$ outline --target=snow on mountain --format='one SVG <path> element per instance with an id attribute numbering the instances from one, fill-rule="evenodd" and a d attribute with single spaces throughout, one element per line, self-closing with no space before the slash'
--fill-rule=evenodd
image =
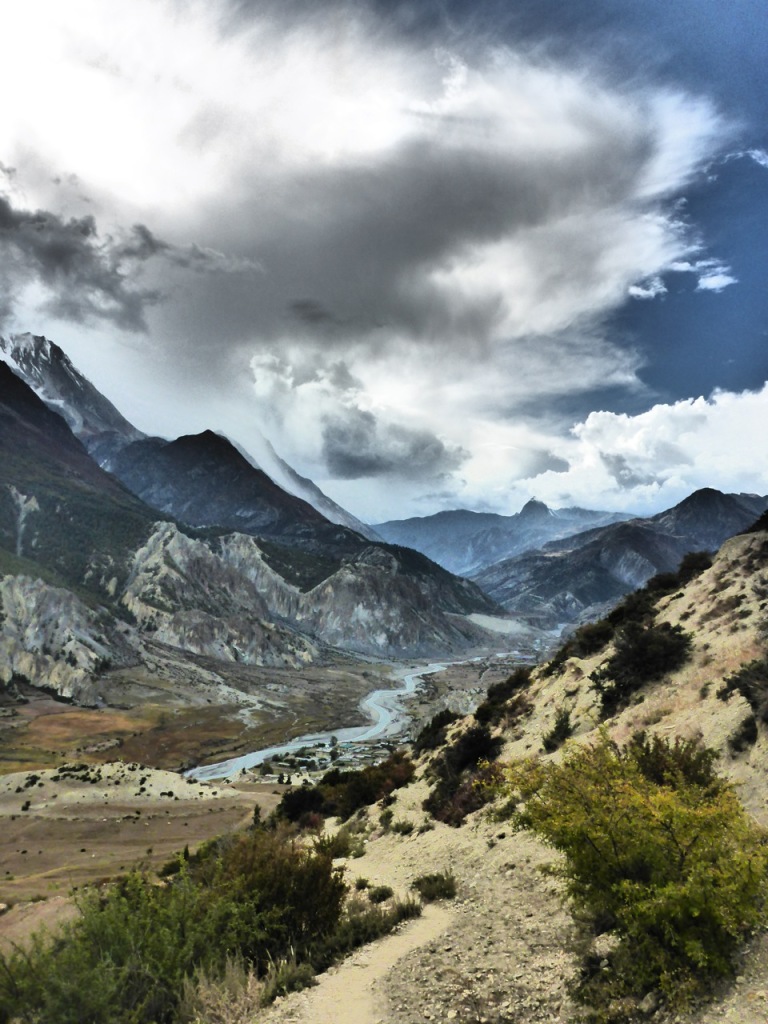
<path id="1" fill-rule="evenodd" d="M 73 432 L 102 467 L 111 471 L 116 453 L 131 442 L 144 439 L 148 436 L 136 428 L 76 369 L 62 349 L 47 338 L 27 332 L 0 338 L 0 356 L 36 393 L 49 407 L 63 416 Z M 290 494 L 307 502 L 331 522 L 353 530 L 369 540 L 378 541 L 382 540 L 373 530 L 330 499 L 310 480 L 300 475 L 277 454 L 269 441 L 255 430 L 252 440 L 254 455 L 236 445 L 245 459 L 255 468 L 265 473 L 276 484 Z"/>

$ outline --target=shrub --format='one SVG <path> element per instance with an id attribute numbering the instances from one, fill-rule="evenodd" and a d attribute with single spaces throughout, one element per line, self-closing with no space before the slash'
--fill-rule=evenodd
<path id="1" fill-rule="evenodd" d="M 390 886 L 384 885 L 380 885 L 369 889 L 368 894 L 369 899 L 372 903 L 377 904 L 384 902 L 393 896 L 393 890 Z"/>
<path id="2" fill-rule="evenodd" d="M 751 661 L 726 679 L 723 685 L 717 692 L 717 697 L 726 701 L 735 691 L 741 694 L 747 701 L 760 722 L 768 723 L 768 657 Z"/>
<path id="3" fill-rule="evenodd" d="M 444 743 L 448 727 L 460 717 L 457 713 L 444 709 L 436 714 L 420 731 L 413 744 L 413 752 L 416 757 L 424 752 L 436 749 Z"/>
<path id="4" fill-rule="evenodd" d="M 326 970 L 335 960 L 357 948 L 390 932 L 401 922 L 421 914 L 421 906 L 416 900 L 395 901 L 385 908 L 380 905 L 372 905 L 367 898 L 352 898 L 347 903 L 343 915 L 333 933 L 316 943 L 312 951 L 310 962 L 317 973 Z"/>
<path id="5" fill-rule="evenodd" d="M 412 834 L 415 826 L 411 821 L 401 819 L 393 822 L 391 826 L 391 831 L 394 833 L 406 836 Z"/>
<path id="6" fill-rule="evenodd" d="M 591 678 L 600 698 L 604 718 L 624 707 L 633 693 L 646 683 L 657 679 L 678 668 L 688 660 L 690 654 L 691 636 L 683 631 L 681 627 L 664 622 L 643 624 L 629 621 L 616 635 L 614 653 L 602 667 L 592 674 Z"/>
<path id="7" fill-rule="evenodd" d="M 298 963 L 293 956 L 275 963 L 271 963 L 263 980 L 263 989 L 262 1002 L 266 1004 L 272 1002 L 278 997 L 284 996 L 291 992 L 299 991 L 316 984 L 314 969 L 309 962 Z"/>
<path id="8" fill-rule="evenodd" d="M 315 839 L 313 845 L 316 852 L 320 853 L 332 858 L 340 858 L 349 856 L 352 848 L 352 837 L 346 828 L 341 828 L 336 833 L 319 836 Z"/>
<path id="9" fill-rule="evenodd" d="M 429 902 L 441 899 L 451 899 L 455 897 L 457 889 L 455 876 L 449 870 L 435 873 L 427 874 L 418 877 L 413 881 L 412 886 L 418 893 L 422 900 Z"/>
<path id="10" fill-rule="evenodd" d="M 236 839 L 209 844 L 187 863 L 172 883 L 160 886 L 144 875 L 133 873 L 103 894 L 88 894 L 80 904 L 80 917 L 69 923 L 55 941 L 34 937 L 30 951 L 2 958 L 0 974 L 0 1020 L 52 1021 L 68 1024 L 171 1024 L 176 1018 L 185 980 L 201 971 L 215 977 L 232 957 L 249 962 L 257 975 L 266 973 L 270 963 L 297 957 L 306 959 L 312 946 L 338 928 L 346 886 L 330 859 L 261 830 Z"/>
<path id="11" fill-rule="evenodd" d="M 655 785 L 683 789 L 687 784 L 696 787 L 705 794 L 713 793 L 725 785 L 716 772 L 717 752 L 701 745 L 700 741 L 676 737 L 673 741 L 640 731 L 633 734 L 627 745 L 626 755 L 646 779 Z"/>
<path id="12" fill-rule="evenodd" d="M 543 736 L 542 741 L 544 750 L 549 753 L 553 752 L 559 748 L 573 733 L 573 727 L 571 722 L 570 711 L 564 708 L 560 708 L 556 715 L 555 722 L 551 730 Z"/>
<path id="13" fill-rule="evenodd" d="M 734 955 L 746 934 L 764 920 L 768 873 L 767 836 L 750 821 L 730 786 L 713 775 L 713 754 L 687 742 L 637 739 L 621 750 L 604 735 L 594 747 L 571 750 L 561 764 L 529 762 L 508 767 L 507 787 L 521 800 L 515 817 L 518 825 L 531 829 L 566 856 L 562 872 L 575 912 L 597 931 L 613 930 L 618 940 L 611 971 L 583 977 L 575 989 L 581 1001 L 605 1008 L 613 1001 L 659 988 L 672 1006 L 683 1005 L 715 978 L 732 972 Z"/>
<path id="14" fill-rule="evenodd" d="M 412 761 L 401 751 L 392 754 L 383 762 L 355 771 L 343 771 L 335 767 L 327 772 L 315 787 L 302 787 L 284 795 L 275 813 L 276 818 L 302 823 L 306 815 L 320 812 L 325 815 L 337 816 L 344 820 L 361 808 L 372 804 L 392 793 L 396 789 L 406 785 L 411 779 L 415 770 Z"/>
<path id="15" fill-rule="evenodd" d="M 213 973 L 198 969 L 193 978 L 185 978 L 183 982 L 178 1015 L 179 1020 L 193 1024 L 252 1024 L 264 1002 L 264 987 L 251 969 L 240 960 L 227 958 L 224 968 Z"/>
<path id="16" fill-rule="evenodd" d="M 460 825 L 468 814 L 480 808 L 487 802 L 488 796 L 486 788 L 478 784 L 485 772 L 479 769 L 480 762 L 488 762 L 496 756 L 502 744 L 500 737 L 492 737 L 486 725 L 477 725 L 460 734 L 435 760 L 431 767 L 431 772 L 436 784 L 422 806 L 436 819 L 455 826 Z"/>
<path id="17" fill-rule="evenodd" d="M 518 667 L 507 679 L 490 686 L 485 699 L 474 712 L 475 719 L 482 725 L 497 725 L 506 717 L 507 703 L 516 695 L 527 688 L 530 682 L 531 669 L 527 667 Z"/>
<path id="18" fill-rule="evenodd" d="M 568 659 L 572 657 L 585 658 L 597 653 L 604 648 L 614 635 L 615 626 L 605 618 L 596 622 L 584 624 L 577 629 L 559 649 L 552 658 L 542 669 L 542 674 L 547 677 L 557 674 Z"/>
<path id="19" fill-rule="evenodd" d="M 735 730 L 728 738 L 728 747 L 732 755 L 742 752 L 755 743 L 758 737 L 758 731 L 757 722 L 754 714 L 749 713 L 739 724 Z"/>

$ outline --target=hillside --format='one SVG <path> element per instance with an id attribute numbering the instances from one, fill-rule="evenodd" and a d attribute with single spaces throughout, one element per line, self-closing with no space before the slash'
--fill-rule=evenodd
<path id="1" fill-rule="evenodd" d="M 348 862 L 349 871 L 404 893 L 425 868 L 452 871 L 458 882 L 457 901 L 427 906 L 424 920 L 321 978 L 319 988 L 290 996 L 264 1016 L 265 1024 L 375 1024 L 415 1024 L 423 1020 L 487 1021 L 493 1024 L 572 1023 L 578 1014 L 565 982 L 579 968 L 560 883 L 541 870 L 559 858 L 535 837 L 486 818 L 486 808 L 471 814 L 459 829 L 430 818 L 421 806 L 430 791 L 430 767 L 449 747 L 439 747 L 421 758 L 415 783 L 397 791 L 386 812 L 400 834 L 376 828 L 382 809 L 371 811 L 373 829 L 363 859 Z M 768 732 L 761 712 L 768 689 L 768 676 L 763 669 L 758 693 L 747 699 L 736 690 L 723 692 L 723 682 L 757 659 L 765 666 L 768 616 L 768 532 L 756 532 L 727 540 L 709 569 L 659 599 L 651 621 L 683 626 L 692 636 L 690 658 L 683 666 L 639 687 L 625 707 L 605 721 L 610 736 L 622 745 L 637 730 L 667 738 L 700 739 L 718 752 L 717 769 L 737 786 L 738 795 L 755 821 L 768 827 L 764 780 L 768 767 Z M 587 657 L 570 656 L 552 671 L 545 666 L 534 671 L 527 688 L 493 704 L 491 732 L 504 743 L 498 756 L 506 761 L 541 754 L 561 710 L 569 711 L 573 745 L 595 742 L 602 719 L 599 697 L 589 677 L 616 653 L 612 642 Z M 683 1024 L 758 1024 L 768 1009 L 768 940 L 761 932 L 738 963 L 736 980 L 719 983 L 710 999 L 685 1012 L 668 1013 L 657 997 L 645 999 L 631 1019 Z M 472 716 L 449 728 L 449 746 L 478 723 Z M 422 931 L 414 949 L 407 936 Z M 559 760 L 563 750 L 543 756 Z M 600 956 L 611 956 L 608 942 Z M 404 822 L 414 827 L 407 836 Z"/>
<path id="2" fill-rule="evenodd" d="M 601 731 L 621 746 L 640 730 L 647 736 L 705 742 L 717 753 L 717 772 L 732 782 L 752 821 L 768 826 L 764 781 L 768 766 L 768 730 L 765 725 L 768 600 L 768 532 L 758 530 L 727 540 L 709 567 L 703 559 L 689 560 L 678 578 L 664 577 L 622 605 L 608 623 L 577 633 L 555 661 L 535 669 L 516 671 L 507 683 L 497 684 L 473 715 L 422 733 L 415 777 L 349 820 L 354 855 L 335 859 L 359 905 L 373 907 L 373 893 L 381 891 L 385 907 L 412 894 L 414 881 L 431 872 L 454 877 L 457 897 L 425 904 L 421 917 L 402 925 L 390 935 L 360 949 L 318 978 L 318 986 L 281 997 L 255 1017 L 263 1024 L 414 1024 L 427 1020 L 498 1024 L 574 1024 L 583 1009 L 573 1002 L 571 983 L 586 951 L 602 972 L 610 969 L 616 949 L 613 935 L 581 936 L 578 943 L 564 897 L 563 881 L 550 873 L 562 858 L 535 836 L 489 816 L 485 798 L 471 781 L 487 771 L 476 764 L 483 755 L 510 761 L 535 756 L 540 764 L 560 764 L 575 751 L 600 742 Z M 654 990 L 626 1003 L 610 1020 L 670 1024 L 758 1024 L 768 1003 L 768 937 L 758 931 L 735 961 L 735 975 L 717 983 L 706 999 L 672 1012 Z M 606 680 L 620 677 L 614 663 L 636 624 L 649 636 L 681 628 L 691 636 L 686 659 L 674 668 L 656 665 L 649 678 L 637 679 L 607 711 Z M 256 1011 L 234 974 L 226 984 L 206 981 L 205 998 L 224 1024 L 250 1021 Z M 26 797 L 32 804 L 25 835 L 38 814 L 51 815 L 54 777 L 48 772 L 6 790 L 7 812 Z M 109 782 L 95 796 L 111 801 L 138 797 L 151 827 L 154 816 L 151 793 L 141 789 L 109 797 Z M 247 779 L 233 787 L 219 784 L 217 792 L 222 805 Z M 567 711 L 570 740 L 556 728 Z M 102 783 L 114 776 L 107 765 L 97 772 Z M 192 811 L 181 805 L 173 812 L 183 822 Z M 329 838 L 338 826 L 331 819 L 325 827 Z M 81 787 L 68 798 L 78 800 L 89 787 Z M 348 790 L 359 806 L 361 788 Z M 146 771 L 132 786 L 155 777 Z M 205 786 L 189 789 L 202 798 Z"/>

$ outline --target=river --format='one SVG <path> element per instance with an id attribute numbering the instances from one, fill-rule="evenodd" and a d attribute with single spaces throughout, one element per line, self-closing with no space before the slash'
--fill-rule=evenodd
<path id="1" fill-rule="evenodd" d="M 184 774 L 189 778 L 202 781 L 226 778 L 239 772 L 295 752 L 304 747 L 316 747 L 323 746 L 330 749 L 334 742 L 341 744 L 365 744 L 393 738 L 403 733 L 407 720 L 407 716 L 400 704 L 413 695 L 423 677 L 446 668 L 449 663 L 432 663 L 417 669 L 398 669 L 392 674 L 402 679 L 402 685 L 396 688 L 375 690 L 366 696 L 360 703 L 359 707 L 372 721 L 367 725 L 337 729 L 327 732 L 302 735 L 285 744 L 261 749 L 220 762 L 191 769 Z"/>

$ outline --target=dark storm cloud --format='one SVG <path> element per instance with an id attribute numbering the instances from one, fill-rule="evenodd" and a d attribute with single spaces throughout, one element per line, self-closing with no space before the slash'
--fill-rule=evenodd
<path id="1" fill-rule="evenodd" d="M 234 261 L 220 253 L 194 245 L 184 248 L 175 246 L 156 237 L 145 225 L 137 224 L 114 235 L 100 235 L 94 216 L 65 218 L 46 210 L 30 211 L 16 208 L 6 196 L 0 195 L 0 321 L 12 315 L 17 294 L 28 284 L 42 285 L 48 295 L 43 308 L 48 313 L 59 318 L 80 323 L 107 321 L 126 331 L 147 331 L 146 310 L 164 297 L 159 289 L 140 286 L 137 279 L 143 265 L 155 256 L 183 269 L 203 271 L 228 271 L 256 266 L 248 261 Z"/>
<path id="2" fill-rule="evenodd" d="M 639 473 L 632 469 L 626 457 L 619 454 L 611 454 L 600 452 L 600 459 L 621 490 L 631 490 L 637 487 L 655 483 L 658 479 L 655 475 L 648 473 Z"/>
<path id="3" fill-rule="evenodd" d="M 554 472 L 558 473 L 567 472 L 570 467 L 569 462 L 549 451 L 539 451 L 533 450 L 528 452 L 519 472 L 521 477 L 534 477 L 546 472 Z"/>
<path id="4" fill-rule="evenodd" d="M 14 292 L 30 283 L 42 284 L 50 295 L 45 308 L 55 316 L 83 323 L 95 320 L 107 320 L 128 331 L 146 330 L 145 309 L 160 298 L 158 290 L 132 286 L 127 277 L 128 264 L 142 262 L 157 251 L 147 230 L 138 225 L 118 241 L 100 238 L 93 216 L 65 219 L 44 210 L 28 211 L 14 208 L 7 197 L 0 196 L 0 250 L 3 258 L 0 273 L 0 291 L 7 316 L 13 305 Z"/>
<path id="5" fill-rule="evenodd" d="M 635 488 L 657 483 L 671 470 L 680 471 L 682 467 L 694 466 L 694 459 L 680 446 L 661 439 L 653 439 L 651 452 L 633 453 L 634 467 L 631 460 L 620 453 L 598 452 L 601 461 L 621 490 L 631 490 Z M 698 426 L 703 424 L 699 413 Z"/>
<path id="6" fill-rule="evenodd" d="M 340 321 L 320 302 L 314 299 L 299 299 L 289 303 L 289 308 L 299 320 L 311 326 L 326 325 L 339 325 Z"/>
<path id="7" fill-rule="evenodd" d="M 472 250 L 508 241 L 527 232 L 527 245 L 538 252 L 539 262 L 554 269 L 568 257 L 572 273 L 587 275 L 603 251 L 595 251 L 594 236 L 571 239 L 572 253 L 551 253 L 551 240 L 533 232 L 576 211 L 583 215 L 620 205 L 632 192 L 654 150 L 651 124 L 598 125 L 585 109 L 581 126 L 586 141 L 566 158 L 520 154 L 488 144 L 486 127 L 478 126 L 479 139 L 472 142 L 472 131 L 404 143 L 370 161 L 285 173 L 269 206 L 247 197 L 265 192 L 258 180 L 248 184 L 235 208 L 219 210 L 217 245 L 257 261 L 265 269 L 262 281 L 232 292 L 229 285 L 212 279 L 188 297 L 194 312 L 193 339 L 206 346 L 211 335 L 236 343 L 246 338 L 267 342 L 296 335 L 297 322 L 306 339 L 314 337 L 343 345 L 350 339 L 378 344 L 381 329 L 405 334 L 414 340 L 439 341 L 442 346 L 484 345 L 495 333 L 506 309 L 503 288 L 458 289 L 440 278 L 456 266 L 472 261 Z"/>
<path id="8" fill-rule="evenodd" d="M 409 479 L 431 479 L 438 478 L 456 469 L 468 454 L 461 449 L 448 447 L 430 431 L 407 428 L 396 424 L 381 424 L 371 412 L 357 409 L 350 409 L 343 415 L 328 419 L 323 430 L 323 458 L 332 476 L 348 480 L 369 477 L 391 476 Z"/>

